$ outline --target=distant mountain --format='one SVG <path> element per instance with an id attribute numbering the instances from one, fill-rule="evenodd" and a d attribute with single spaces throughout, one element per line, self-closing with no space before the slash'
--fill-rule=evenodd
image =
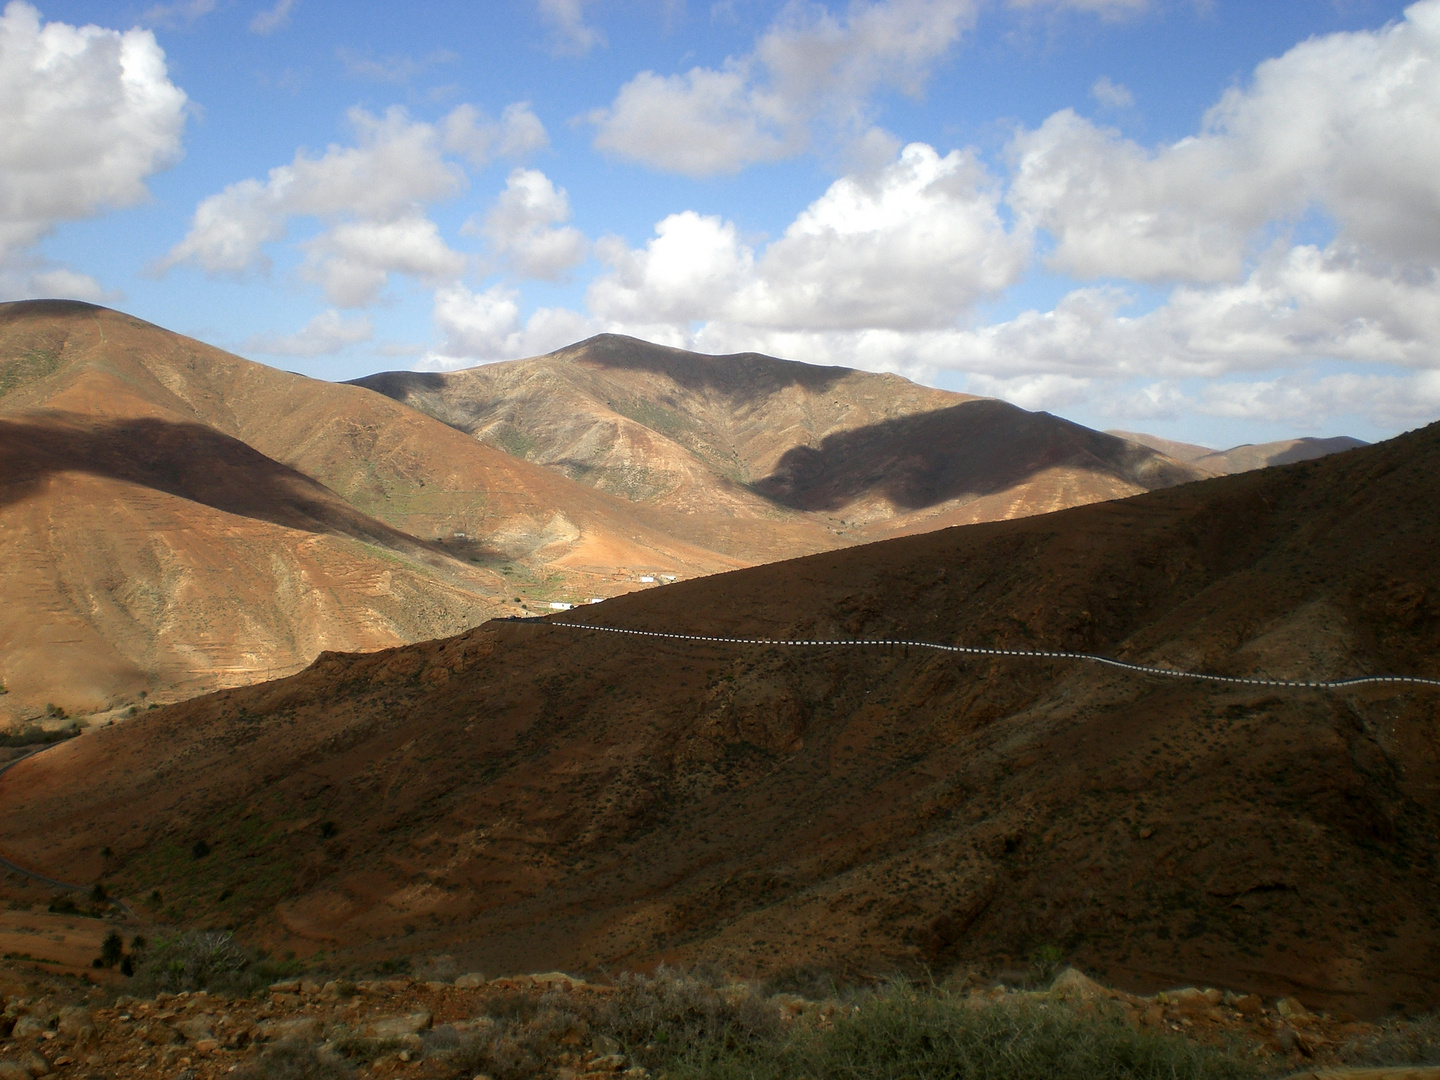
<path id="1" fill-rule="evenodd" d="M 445 373 L 388 372 L 355 381 L 426 413 L 486 443 L 638 504 L 684 512 L 694 518 L 694 534 L 708 544 L 722 544 L 738 518 L 760 523 L 746 528 L 759 533 L 771 522 L 797 520 L 797 511 L 850 536 L 882 537 L 925 523 L 1006 518 L 1132 494 L 1194 479 L 1204 474 L 1133 443 L 997 401 L 923 387 L 893 375 L 811 365 L 754 354 L 706 356 L 607 333 L 545 356 Z"/>
<path id="2" fill-rule="evenodd" d="M 327 654 L 299 676 L 192 701 L 81 737 L 19 764 L 0 784 L 0 852 L 58 879 L 105 884 L 164 922 L 237 928 L 250 941 L 343 965 L 446 953 L 465 971 L 617 970 L 708 961 L 743 977 L 820 970 L 859 980 L 902 970 L 922 978 L 1024 969 L 1042 946 L 1111 983 L 1142 991 L 1197 985 L 1300 998 L 1308 1007 L 1371 1016 L 1399 1006 L 1422 1013 L 1440 1004 L 1440 689 L 1385 682 L 1336 690 L 1183 681 L 1059 659 L 946 655 L 917 648 L 783 648 L 497 621 L 454 637 L 364 656 Z M 661 634 L 802 640 L 878 638 L 1101 654 L 1143 664 L 1259 679 L 1318 680 L 1373 673 L 1440 676 L 1440 424 L 1370 448 L 1029 518 L 933 532 L 695 580 L 567 613 L 565 621 Z M 6 895 L 45 897 L 12 879 Z"/>
<path id="3" fill-rule="evenodd" d="M 1225 475 L 1318 458 L 1368 445 L 1363 441 L 1346 436 L 1327 438 L 1306 437 L 1261 444 L 1245 444 L 1223 451 L 1169 440 L 1147 434 L 1113 430 L 1109 434 L 1146 446 L 1177 460 L 1185 462 L 1212 475 Z"/>
<path id="4" fill-rule="evenodd" d="M 708 573 L 741 565 L 643 520 L 631 506 L 476 442 L 412 410 L 361 389 L 317 381 L 255 364 L 117 312 L 80 303 L 39 301 L 0 305 L 0 551 L 6 570 L 0 591 L 6 617 L 0 621 L 0 719 L 34 717 L 52 703 L 74 713 L 175 698 L 297 671 L 323 650 L 379 648 L 448 634 L 515 606 L 515 596 L 541 603 L 549 596 L 607 596 L 632 587 L 641 572 Z"/>
<path id="5" fill-rule="evenodd" d="M 1142 446 L 1001 403 L 920 387 L 903 379 L 753 356 L 708 357 L 603 336 L 547 357 L 444 375 L 380 375 L 348 387 L 274 370 L 111 310 L 65 301 L 0 304 L 0 554 L 9 568 L 0 592 L 8 616 L 0 630 L 0 722 L 36 717 L 48 704 L 90 715 L 294 672 L 323 650 L 380 648 L 441 635 L 501 612 L 532 610 L 962 521 L 1004 518 L 1127 495 L 1202 475 Z"/>

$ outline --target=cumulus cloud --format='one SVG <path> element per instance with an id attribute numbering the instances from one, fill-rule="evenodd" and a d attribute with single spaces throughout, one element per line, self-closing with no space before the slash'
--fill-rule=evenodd
<path id="1" fill-rule="evenodd" d="M 579 230 L 566 225 L 572 214 L 568 195 L 539 170 L 516 168 L 508 177 L 506 187 L 487 216 L 483 229 L 494 250 L 514 272 L 524 277 L 553 281 L 559 280 L 589 255 L 589 242 Z"/>
<path id="2" fill-rule="evenodd" d="M 186 93 L 168 80 L 164 55 L 150 30 L 115 31 L 91 25 L 79 27 L 57 22 L 42 24 L 38 11 L 29 4 L 13 0 L 0 16 L 0 266 L 15 270 L 27 251 L 58 224 L 141 203 L 148 197 L 147 178 L 178 159 L 187 106 Z M 34 271 L 58 283 L 65 274 L 72 295 L 84 276 L 41 266 Z"/>
<path id="3" fill-rule="evenodd" d="M 447 151 L 461 155 L 477 167 L 482 167 L 497 157 L 522 158 L 548 145 L 549 139 L 543 124 L 533 112 L 528 102 L 518 102 L 507 105 L 498 121 L 493 121 L 482 111 L 469 104 L 458 106 L 442 120 L 443 145 Z"/>
<path id="4" fill-rule="evenodd" d="M 301 274 L 320 285 L 331 303 L 341 307 L 363 307 L 375 303 L 392 273 L 408 274 L 432 285 L 464 273 L 467 259 L 447 246 L 434 222 L 418 213 L 384 221 L 355 221 L 338 223 L 304 246 L 308 255 Z"/>
<path id="5" fill-rule="evenodd" d="M 558 55 L 580 56 L 585 54 L 598 45 L 605 45 L 605 37 L 597 28 L 587 25 L 584 18 L 585 0 L 537 0 L 538 11 L 543 21 L 550 26 L 552 33 L 552 50 Z"/>
<path id="6" fill-rule="evenodd" d="M 286 237 L 291 218 L 317 217 L 326 227 L 303 245 L 307 256 L 301 274 L 322 286 L 331 304 L 342 307 L 364 306 L 376 301 L 392 273 L 407 274 L 430 284 L 459 275 L 465 268 L 465 257 L 447 247 L 436 225 L 422 212 L 425 204 L 456 195 L 466 184 L 465 173 L 448 155 L 458 154 L 480 163 L 494 154 L 522 152 L 544 136 L 544 128 L 524 104 L 509 107 L 500 123 L 492 125 L 477 108 L 463 104 L 436 124 L 417 121 L 397 106 L 378 116 L 357 108 L 348 114 L 357 137 L 353 146 L 333 145 L 317 156 L 300 150 L 290 164 L 271 169 L 265 181 L 251 178 L 233 184 L 198 204 L 188 234 L 155 266 L 159 273 L 186 263 L 213 275 L 241 275 L 270 267 L 264 246 Z"/>
<path id="7" fill-rule="evenodd" d="M 433 318 L 446 339 L 440 349 L 427 355 L 416 367 L 420 370 L 452 370 L 482 362 L 540 354 L 574 342 L 596 332 L 595 323 L 578 313 L 562 309 L 539 309 L 522 322 L 517 290 L 500 284 L 478 293 L 458 283 L 436 290 Z"/>
<path id="8" fill-rule="evenodd" d="M 1149 150 L 1066 110 L 1051 116 L 1038 130 L 1019 133 L 1012 147 L 1016 173 L 1009 198 L 1015 209 L 1057 241 L 1049 262 L 1053 269 L 1083 277 L 1117 276 L 1145 280 L 1226 281 L 1240 277 L 1265 227 L 1318 208 L 1337 222 L 1341 241 L 1361 246 L 1378 257 L 1431 264 L 1440 254 L 1440 142 L 1432 137 L 1440 122 L 1440 2 L 1426 0 L 1407 9 L 1405 19 L 1379 30 L 1315 37 L 1258 66 L 1249 85 L 1232 89 L 1211 110 L 1199 135 Z"/>
<path id="9" fill-rule="evenodd" d="M 738 238 L 734 224 L 688 212 L 669 216 L 657 225 L 655 237 L 642 249 L 631 249 L 615 238 L 602 239 L 596 252 L 612 269 L 592 283 L 586 300 L 600 318 L 626 322 L 715 321 L 783 331 L 884 329 L 909 330 L 951 325 L 980 298 L 998 293 L 1018 279 L 1027 259 L 1027 241 L 1007 231 L 996 210 L 1000 192 L 971 154 L 955 151 L 943 157 L 925 144 L 912 144 L 878 175 L 842 177 L 758 256 Z"/>
<path id="10" fill-rule="evenodd" d="M 261 35 L 268 35 L 288 25 L 291 13 L 295 4 L 295 0 L 277 0 L 273 7 L 267 9 L 263 9 L 255 15 L 249 25 L 250 32 Z"/>
<path id="11" fill-rule="evenodd" d="M 332 355 L 351 345 L 372 340 L 373 326 L 368 316 L 348 320 L 332 309 L 316 315 L 300 330 L 294 334 L 281 336 L 258 336 L 248 339 L 243 346 L 246 350 L 270 355 L 307 356 Z"/>
<path id="12" fill-rule="evenodd" d="M 610 106 L 589 115 L 596 128 L 595 147 L 607 153 L 659 169 L 697 176 L 734 172 L 750 164 L 792 156 L 809 146 L 812 126 L 821 122 L 864 151 L 878 141 L 889 151 L 894 145 L 871 124 L 870 97 L 883 88 L 918 95 L 933 65 L 975 20 L 976 0 L 897 0 L 857 2 L 840 18 L 818 5 L 788 5 L 748 55 L 729 59 L 721 68 L 696 68 L 676 76 L 643 71 L 623 86 Z"/>

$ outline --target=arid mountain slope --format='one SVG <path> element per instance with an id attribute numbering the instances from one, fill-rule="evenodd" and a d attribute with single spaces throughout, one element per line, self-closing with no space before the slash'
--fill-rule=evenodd
<path id="1" fill-rule="evenodd" d="M 171 699 L 298 670 L 325 648 L 377 648 L 448 634 L 513 606 L 513 597 L 612 595 L 646 572 L 706 573 L 741 565 L 647 521 L 629 505 L 502 453 L 381 396 L 270 369 L 113 311 L 68 301 L 0 304 L 0 556 L 6 563 L 0 636 L 0 717 L 33 717 L 48 703 L 84 713 L 139 700 L 140 692 Z"/>
<path id="2" fill-rule="evenodd" d="M 159 889 L 163 918 L 236 926 L 272 947 L 368 955 L 452 951 L 464 966 L 505 972 L 712 958 L 744 972 L 811 964 L 848 972 L 1018 966 L 1046 945 L 1087 969 L 1136 990 L 1194 983 L 1280 994 L 1359 1014 L 1440 1004 L 1440 691 L 1393 684 L 1327 692 L 1180 682 L 1062 661 L 966 660 L 919 650 L 778 648 L 636 637 L 502 620 L 451 638 L 367 656 L 328 655 L 286 680 L 186 702 L 52 748 L 0 777 L 0 852 L 66 881 L 103 881 L 138 904 Z M 1036 517 L 947 530 L 687 582 L 567 614 L 598 625 L 708 635 L 813 639 L 863 636 L 1086 651 L 1219 673 L 1312 679 L 1381 671 L 1440 677 L 1440 424 L 1372 448 Z"/>
<path id="3" fill-rule="evenodd" d="M 1212 475 L 1223 475 L 1314 459 L 1367 445 L 1363 441 L 1346 436 L 1327 438 L 1306 437 L 1261 444 L 1245 444 L 1222 451 L 1145 434 L 1112 429 L 1109 434 L 1149 447 L 1169 457 L 1196 467 Z"/>
<path id="4" fill-rule="evenodd" d="M 866 529 L 864 536 L 875 539 L 977 503 L 976 520 L 1009 517 L 1130 494 L 1195 479 L 1203 474 L 1132 443 L 996 401 L 922 387 L 897 376 L 797 363 L 755 354 L 710 357 L 607 333 L 545 356 L 441 374 L 389 372 L 357 380 L 495 446 L 641 504 L 674 509 L 703 518 L 727 516 L 766 522 L 807 510 Z"/>

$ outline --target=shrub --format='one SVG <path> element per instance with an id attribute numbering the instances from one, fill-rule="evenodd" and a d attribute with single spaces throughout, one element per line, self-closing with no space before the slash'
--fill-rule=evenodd
<path id="1" fill-rule="evenodd" d="M 145 950 L 143 957 L 136 965 L 136 993 L 148 993 L 205 990 L 245 994 L 265 981 L 256 963 L 257 958 L 237 944 L 228 932 L 188 932 L 161 939 Z"/>
<path id="2" fill-rule="evenodd" d="M 119 964 L 124 957 L 124 949 L 123 940 L 119 934 L 112 930 L 102 942 L 99 959 L 102 966 L 112 968 Z"/>
<path id="3" fill-rule="evenodd" d="M 854 1011 L 837 1017 L 832 1027 L 799 1041 L 791 1052 L 789 1074 L 852 1080 L 925 1080 L 958 1077 L 983 1077 L 987 1080 L 1025 1080 L 1041 1076 L 1055 1080 L 1162 1080 L 1234 1080 L 1255 1075 L 1254 1068 L 1233 1055 L 1193 1044 L 1181 1037 L 1137 1031 L 1118 1017 L 1086 1016 L 1061 1003 L 988 1003 L 977 1008 L 949 995 L 897 985 L 862 1002 Z"/>
<path id="4" fill-rule="evenodd" d="M 1342 1050 L 1341 1057 L 1347 1065 L 1376 1067 L 1413 1066 L 1440 1066 L 1440 1012 L 1408 1020 L 1394 1019 L 1386 1021 L 1377 1035 L 1347 1044 Z"/>
<path id="5" fill-rule="evenodd" d="M 293 1040 L 285 1040 L 267 1049 L 258 1059 L 233 1073 L 236 1080 L 348 1080 L 355 1075 L 351 1068 L 334 1055 L 326 1053 L 312 1045 Z"/>
<path id="6" fill-rule="evenodd" d="M 618 1041 L 628 1054 L 650 1069 L 702 1069 L 736 1059 L 745 1060 L 759 1054 L 769 1054 L 780 1040 L 783 1023 L 778 1006 L 745 982 L 720 985 L 720 979 L 697 972 L 684 972 L 660 966 L 653 977 L 622 975 L 616 991 L 598 1012 L 595 1028 Z"/>
<path id="7" fill-rule="evenodd" d="M 547 995 L 532 999 L 535 1007 L 515 1010 L 511 1015 L 477 1031 L 462 1033 L 449 1029 L 438 1029 L 426 1037 L 427 1049 L 449 1067 L 466 1074 L 485 1074 L 496 1080 L 522 1080 L 552 1073 L 554 1058 L 565 1049 L 581 1045 L 589 1034 L 588 1022 L 572 1010 L 573 1003 L 565 994 Z"/>

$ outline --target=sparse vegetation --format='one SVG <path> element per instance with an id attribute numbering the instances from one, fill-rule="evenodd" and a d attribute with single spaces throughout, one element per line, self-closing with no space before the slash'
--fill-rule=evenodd
<path id="1" fill-rule="evenodd" d="M 1347 1045 L 1341 1052 L 1341 1058 L 1348 1065 L 1361 1067 L 1410 1066 L 1440 1066 L 1440 1013 L 1433 1013 L 1402 1022 L 1394 1019 L 1387 1021 L 1376 1036 L 1355 1041 Z"/>
<path id="2" fill-rule="evenodd" d="M 252 1063 L 233 1074 L 239 1080 L 344 1080 L 354 1075 L 353 1071 L 343 1060 L 312 1045 L 296 1040 L 287 1040 L 268 1048 Z"/>
<path id="3" fill-rule="evenodd" d="M 47 745 L 77 736 L 80 732 L 78 725 L 73 723 L 67 727 L 47 731 L 36 724 L 31 723 L 20 729 L 0 733 L 0 747 L 26 747 L 40 745 Z"/>
<path id="4" fill-rule="evenodd" d="M 136 993 L 149 993 L 206 990 L 241 994 L 251 991 L 267 982 L 269 974 L 260 962 L 259 955 L 239 945 L 228 932 L 187 932 L 161 939 L 144 951 L 143 958 L 135 967 Z"/>
<path id="5" fill-rule="evenodd" d="M 849 998 L 818 1003 L 787 995 L 769 996 L 756 985 L 662 968 L 653 976 L 622 976 L 616 992 L 597 1001 L 561 992 L 500 995 L 487 1004 L 489 1023 L 472 1032 L 436 1031 L 426 1048 L 460 1073 L 482 1073 L 498 1080 L 523 1080 L 546 1073 L 565 1048 L 588 1042 L 598 1053 L 616 1053 L 670 1080 L 800 1080 L 924 1080 L 948 1078 L 1093 1080 L 1239 1080 L 1260 1075 L 1255 1066 L 1226 1051 L 1201 1046 L 1176 1035 L 1139 1031 L 1120 1018 L 1044 1000 L 986 1002 L 897 982 Z"/>

